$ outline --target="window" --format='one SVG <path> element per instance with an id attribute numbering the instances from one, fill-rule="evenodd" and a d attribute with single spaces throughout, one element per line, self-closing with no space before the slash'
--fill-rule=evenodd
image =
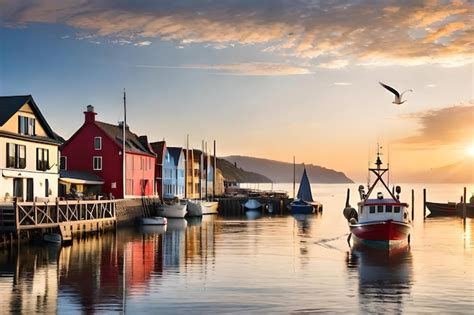
<path id="1" fill-rule="evenodd" d="M 388 214 L 389 211 L 391 214 L 392 210 L 392 205 L 387 205 L 385 209 L 385 210 Z"/>
<path id="2" fill-rule="evenodd" d="M 40 148 L 37 148 L 36 152 L 37 156 L 36 163 L 36 169 L 38 170 L 45 171 L 49 169 L 49 150 Z"/>
<path id="3" fill-rule="evenodd" d="M 370 206 L 370 208 L 369 212 L 371 213 L 375 213 L 375 206 Z"/>
<path id="4" fill-rule="evenodd" d="M 6 167 L 9 168 L 17 168 L 22 169 L 26 168 L 26 147 L 23 145 L 13 144 L 11 143 L 7 143 L 7 150 L 6 148 L 7 156 Z"/>
<path id="5" fill-rule="evenodd" d="M 67 157 L 65 156 L 61 156 L 60 159 L 60 170 L 67 170 Z"/>
<path id="6" fill-rule="evenodd" d="M 97 150 L 101 150 L 102 148 L 102 137 L 95 137 L 94 140 L 94 149 Z"/>
<path id="7" fill-rule="evenodd" d="M 383 206 L 379 205 L 378 207 L 377 205 L 377 211 L 378 213 L 382 213 L 383 211 Z"/>
<path id="8" fill-rule="evenodd" d="M 396 213 L 400 213 L 400 206 L 395 206 L 394 209 L 395 214 Z"/>
<path id="9" fill-rule="evenodd" d="M 100 156 L 94 156 L 93 159 L 93 170 L 102 170 L 102 157 Z"/>
<path id="10" fill-rule="evenodd" d="M 35 119 L 33 118 L 22 116 L 18 116 L 19 120 L 19 122 L 18 126 L 19 126 L 18 130 L 19 134 L 26 135 L 35 135 Z"/>

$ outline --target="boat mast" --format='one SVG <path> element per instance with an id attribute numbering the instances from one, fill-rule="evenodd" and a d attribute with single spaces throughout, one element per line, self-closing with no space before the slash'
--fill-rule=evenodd
<path id="1" fill-rule="evenodd" d="M 365 201 L 367 201 L 371 193 L 375 187 L 378 182 L 380 181 L 389 193 L 390 195 L 394 200 L 398 200 L 398 199 L 383 180 L 383 175 L 389 171 L 389 168 L 381 168 L 382 162 L 380 158 L 381 153 L 380 152 L 380 147 L 378 144 L 377 154 L 377 158 L 375 163 L 377 167 L 375 168 L 370 168 L 369 166 L 369 172 L 371 172 L 375 174 L 377 178 L 374 182 L 369 188 L 368 192 L 364 200 Z"/>
<path id="2" fill-rule="evenodd" d="M 199 185 L 199 190 L 200 188 L 199 195 L 199 199 L 203 200 L 202 199 L 203 184 L 203 180 L 204 164 L 203 166 L 204 160 L 204 140 L 202 140 L 201 158 L 200 161 L 200 168 Z"/>
<path id="3" fill-rule="evenodd" d="M 295 184 L 296 179 L 295 176 L 296 176 L 295 172 L 296 174 L 296 167 L 295 160 L 295 156 L 293 156 L 293 198 L 294 200 L 296 196 L 295 194 L 295 190 L 296 182 Z"/>
<path id="4" fill-rule="evenodd" d="M 123 133 L 122 134 L 122 168 L 123 176 L 122 180 L 123 192 L 123 198 L 125 198 L 126 192 L 126 125 L 127 121 L 126 116 L 126 91 L 124 87 L 123 93 L 123 97 L 124 115 L 124 119 L 122 129 Z"/>
<path id="5" fill-rule="evenodd" d="M 207 140 L 205 143 L 205 149 L 206 153 L 205 158 L 206 158 L 205 167 L 205 192 L 204 196 L 207 201 L 208 189 L 208 176 L 209 162 L 208 147 Z"/>
<path id="6" fill-rule="evenodd" d="M 214 140 L 213 143 L 214 152 L 213 161 L 213 181 L 212 196 L 212 200 L 214 200 L 216 192 L 216 140 Z"/>

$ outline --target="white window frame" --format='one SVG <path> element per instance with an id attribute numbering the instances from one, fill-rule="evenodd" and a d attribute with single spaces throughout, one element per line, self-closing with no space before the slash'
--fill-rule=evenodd
<path id="1" fill-rule="evenodd" d="M 102 150 L 102 137 L 98 136 L 99 137 L 94 137 L 94 149 L 97 150 Z M 99 140 L 99 144 L 100 144 L 99 148 L 96 148 L 95 143 L 96 145 L 96 141 L 97 139 Z"/>
<path id="2" fill-rule="evenodd" d="M 93 170 L 102 170 L 103 164 L 102 156 L 94 156 L 93 159 Z M 100 167 L 97 167 L 96 169 L 96 158 L 99 162 L 100 160 Z"/>

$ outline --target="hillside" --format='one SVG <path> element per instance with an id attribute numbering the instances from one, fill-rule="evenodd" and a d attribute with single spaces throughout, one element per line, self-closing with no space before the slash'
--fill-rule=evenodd
<path id="1" fill-rule="evenodd" d="M 247 171 L 239 167 L 234 166 L 234 164 L 221 158 L 217 158 L 217 168 L 220 169 L 225 179 L 225 180 L 238 182 L 241 183 L 270 183 L 271 181 L 270 179 L 258 173 L 254 172 Z"/>
<path id="2" fill-rule="evenodd" d="M 288 183 L 293 182 L 293 164 L 291 163 L 276 161 L 267 159 L 243 156 L 229 156 L 223 158 L 232 163 L 236 163 L 238 167 L 240 167 L 251 172 L 257 172 L 267 177 L 272 181 L 278 183 Z M 309 164 L 305 164 L 309 178 L 312 183 L 351 183 L 354 182 L 343 173 L 330 169 L 328 169 L 320 166 Z M 296 182 L 300 180 L 303 170 L 303 164 L 296 164 Z"/>

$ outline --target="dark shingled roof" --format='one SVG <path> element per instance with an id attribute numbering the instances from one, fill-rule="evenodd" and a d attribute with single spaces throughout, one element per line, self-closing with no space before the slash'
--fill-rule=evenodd
<path id="1" fill-rule="evenodd" d="M 132 152 L 146 154 L 155 156 L 154 152 L 152 152 L 146 147 L 142 144 L 138 136 L 131 132 L 127 127 L 126 134 L 126 152 Z M 114 125 L 98 121 L 95 121 L 96 125 L 100 128 L 112 138 L 116 141 L 119 146 L 122 146 L 122 137 L 123 131 L 122 127 L 118 125 Z"/>
<path id="2" fill-rule="evenodd" d="M 31 107 L 39 122 L 47 134 L 49 138 L 54 139 L 52 140 L 60 141 L 57 136 L 53 131 L 40 111 L 38 107 L 34 101 L 32 95 L 19 95 L 15 96 L 0 96 L 0 126 L 3 126 L 14 114 L 20 110 L 22 106 L 28 103 Z"/>
<path id="3" fill-rule="evenodd" d="M 162 162 L 163 160 L 164 150 L 166 147 L 166 142 L 164 141 L 158 141 L 160 142 L 156 142 L 150 143 L 150 145 L 157 156 L 157 161 Z"/>
<path id="4" fill-rule="evenodd" d="M 179 147 L 167 147 L 167 151 L 168 150 L 170 155 L 174 158 L 175 164 L 177 167 L 179 160 L 179 158 L 182 151 L 183 153 L 183 148 Z"/>

